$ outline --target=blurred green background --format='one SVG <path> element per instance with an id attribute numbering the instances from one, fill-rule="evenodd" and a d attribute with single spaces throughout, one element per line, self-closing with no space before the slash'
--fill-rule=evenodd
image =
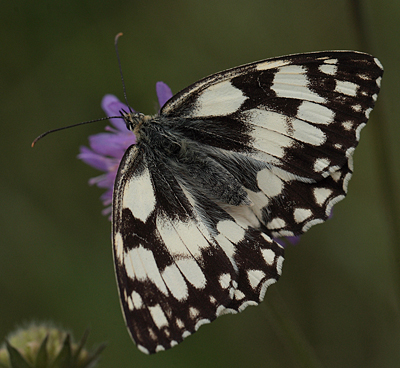
<path id="1" fill-rule="evenodd" d="M 356 10 L 354 2 L 341 0 L 283 0 L 123 1 L 48 0 L 37 1 L 3 1 L 1 8 L 0 109 L 2 121 L 1 156 L 0 333 L 1 339 L 23 320 L 51 320 L 71 329 L 78 338 L 88 326 L 91 330 L 90 343 L 108 341 L 100 367 L 239 367 L 254 366 L 279 367 L 400 367 L 400 278 L 399 205 L 400 109 L 400 2 L 393 0 L 362 0 Z M 290 53 L 331 49 L 351 49 L 373 53 L 384 65 L 383 89 L 355 156 L 355 174 L 350 184 L 348 198 L 336 206 L 333 219 L 310 230 L 298 245 L 288 248 L 282 279 L 268 290 L 265 301 L 256 308 L 248 308 L 243 314 L 225 316 L 206 326 L 172 350 L 149 357 L 139 352 L 131 341 L 124 326 L 115 283 L 110 240 L 110 223 L 101 213 L 100 190 L 87 185 L 88 179 L 99 173 L 76 159 L 80 145 L 87 145 L 87 136 L 103 131 L 104 121 L 48 136 L 31 150 L 30 142 L 43 131 L 104 116 L 99 104 L 103 95 L 111 92 L 122 98 L 122 90 L 113 43 L 117 32 L 125 32 L 119 44 L 129 101 L 134 108 L 145 113 L 154 113 L 156 104 L 155 83 L 162 79 L 176 92 L 206 75 L 244 63 Z"/>

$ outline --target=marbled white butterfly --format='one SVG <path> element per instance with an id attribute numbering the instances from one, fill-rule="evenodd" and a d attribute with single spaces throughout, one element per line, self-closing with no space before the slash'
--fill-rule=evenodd
<path id="1" fill-rule="evenodd" d="M 240 312 L 250 305 L 256 305 L 263 300 L 267 287 L 277 281 L 281 273 L 284 249 L 272 238 L 300 235 L 314 225 L 327 219 L 334 204 L 344 198 L 353 169 L 352 155 L 378 95 L 383 69 L 378 59 L 364 53 L 334 51 L 292 55 L 260 61 L 224 71 L 202 79 L 173 96 L 154 117 L 138 113 L 122 113 L 127 126 L 136 135 L 137 143 L 128 148 L 121 162 L 114 187 L 113 214 L 113 240 L 115 264 L 122 306 L 129 331 L 140 350 L 146 353 L 153 353 L 173 347 L 200 327 L 223 314 Z"/>

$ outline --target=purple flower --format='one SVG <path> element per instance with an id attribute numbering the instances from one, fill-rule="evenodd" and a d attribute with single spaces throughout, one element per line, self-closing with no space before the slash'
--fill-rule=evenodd
<path id="1" fill-rule="evenodd" d="M 114 127 L 107 126 L 105 129 L 108 133 L 101 133 L 90 136 L 89 141 L 90 148 L 82 146 L 79 153 L 78 158 L 95 168 L 105 173 L 101 175 L 90 179 L 89 182 L 90 185 L 96 184 L 99 188 L 105 188 L 106 192 L 102 194 L 101 199 L 106 208 L 101 212 L 105 215 L 111 214 L 111 207 L 113 190 L 113 186 L 118 168 L 121 160 L 127 148 L 136 142 L 135 135 L 127 128 L 122 118 L 110 118 L 109 120 Z M 119 116 L 122 109 L 129 112 L 129 107 L 120 101 L 113 95 L 105 95 L 102 101 L 101 105 L 107 116 Z M 156 82 L 156 90 L 160 108 L 172 97 L 172 93 L 169 87 L 163 82 Z"/>
<path id="2" fill-rule="evenodd" d="M 135 135 L 127 128 L 122 118 L 110 118 L 109 120 L 114 127 L 106 126 L 106 133 L 101 133 L 90 136 L 89 141 L 90 148 L 84 146 L 80 147 L 80 153 L 77 157 L 89 165 L 101 171 L 105 174 L 89 179 L 89 185 L 96 185 L 101 188 L 105 188 L 107 191 L 102 194 L 101 199 L 105 207 L 102 213 L 110 216 L 113 191 L 113 186 L 121 159 L 129 146 L 136 143 Z M 119 116 L 121 110 L 129 111 L 129 107 L 120 101 L 113 95 L 108 94 L 104 96 L 101 105 L 107 116 Z M 161 108 L 173 95 L 170 88 L 164 82 L 156 82 L 156 91 L 160 107 Z M 288 242 L 292 244 L 296 244 L 301 240 L 299 236 L 273 239 L 283 246 L 286 246 Z"/>

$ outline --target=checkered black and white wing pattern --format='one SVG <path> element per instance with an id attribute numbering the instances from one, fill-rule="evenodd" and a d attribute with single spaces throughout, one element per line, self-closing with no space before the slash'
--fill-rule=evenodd
<path id="1" fill-rule="evenodd" d="M 133 339 L 142 352 L 153 353 L 173 347 L 204 324 L 226 313 L 235 313 L 262 301 L 267 287 L 278 280 L 283 262 L 283 249 L 272 238 L 302 234 L 313 225 L 326 220 L 334 204 L 345 197 L 352 172 L 352 156 L 364 126 L 377 98 L 383 71 L 378 60 L 364 53 L 332 51 L 288 56 L 261 61 L 221 72 L 201 80 L 172 97 L 155 117 L 142 117 L 136 114 L 124 115 L 137 137 L 137 144 L 129 148 L 121 162 L 114 187 L 113 216 L 114 257 L 121 301 L 127 325 Z"/>
<path id="2" fill-rule="evenodd" d="M 210 153 L 217 151 L 214 158 L 230 170 L 246 187 L 254 203 L 247 217 L 251 223 L 260 222 L 268 228 L 274 237 L 300 235 L 313 225 L 324 221 L 329 217 L 332 206 L 345 197 L 353 169 L 352 156 L 360 137 L 360 131 L 364 127 L 375 104 L 379 92 L 383 69 L 379 60 L 367 54 L 349 51 L 333 51 L 293 55 L 265 60 L 224 71 L 201 80 L 177 94 L 163 108 L 160 114 L 173 120 L 178 117 L 186 117 L 174 122 L 173 129 L 188 138 L 210 147 Z"/>
<path id="3" fill-rule="evenodd" d="M 267 287 L 278 280 L 283 262 L 283 249 L 266 234 L 257 229 L 240 225 L 234 218 L 200 192 L 181 182 L 171 168 L 155 158 L 149 149 L 132 145 L 124 156 L 114 189 L 113 229 L 114 233 L 114 255 L 119 292 L 127 326 L 138 348 L 145 353 L 153 353 L 173 347 L 195 331 L 202 325 L 210 322 L 222 314 L 239 312 L 250 305 L 256 305 L 263 300 Z"/>

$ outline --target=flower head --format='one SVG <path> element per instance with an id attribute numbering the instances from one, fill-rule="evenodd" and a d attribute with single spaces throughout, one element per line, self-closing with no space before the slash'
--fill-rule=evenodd
<path id="1" fill-rule="evenodd" d="M 89 335 L 86 331 L 80 342 L 75 342 L 68 331 L 55 327 L 48 323 L 32 323 L 18 329 L 7 336 L 6 341 L 0 348 L 0 367 L 12 368 L 21 367 L 34 367 L 39 368 L 67 366 L 71 368 L 84 368 L 93 367 L 98 360 L 101 352 L 105 349 L 105 344 L 101 344 L 95 351 L 90 351 L 84 346 Z"/>
<path id="2" fill-rule="evenodd" d="M 90 148 L 82 146 L 78 158 L 95 168 L 105 173 L 101 175 L 90 179 L 89 182 L 90 185 L 96 184 L 99 188 L 105 188 L 106 192 L 101 196 L 101 200 L 106 207 L 103 211 L 105 215 L 110 213 L 111 209 L 113 186 L 120 162 L 127 148 L 136 142 L 135 136 L 126 126 L 123 119 L 115 118 L 109 118 L 112 127 L 108 126 L 104 129 L 108 132 L 93 135 L 89 137 L 89 142 Z M 129 111 L 129 107 L 120 101 L 114 95 L 105 95 L 102 101 L 101 105 L 107 116 L 119 116 L 121 110 Z M 172 93 L 169 87 L 163 82 L 157 82 L 156 86 L 156 90 L 160 108 L 164 105 L 166 101 L 172 97 Z"/>

